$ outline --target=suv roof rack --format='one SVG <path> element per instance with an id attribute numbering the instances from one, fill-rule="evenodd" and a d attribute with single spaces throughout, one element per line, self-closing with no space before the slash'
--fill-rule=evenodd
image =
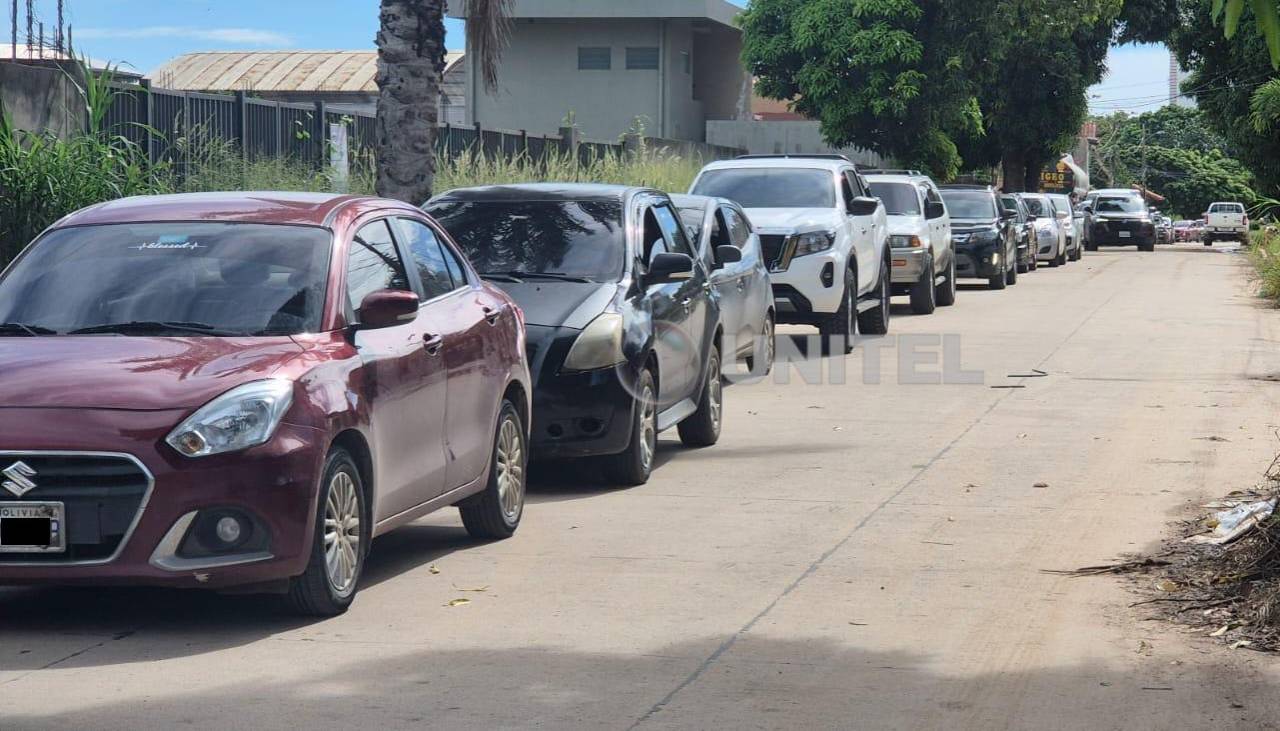
<path id="1" fill-rule="evenodd" d="M 899 169 L 877 168 L 860 168 L 860 171 L 866 174 L 893 175 L 917 176 L 924 177 L 924 172 L 914 169 Z"/>
<path id="2" fill-rule="evenodd" d="M 733 159 L 740 160 L 769 159 L 812 159 L 835 160 L 843 161 L 853 163 L 847 156 L 840 154 L 797 154 L 751 154 L 739 156 Z"/>

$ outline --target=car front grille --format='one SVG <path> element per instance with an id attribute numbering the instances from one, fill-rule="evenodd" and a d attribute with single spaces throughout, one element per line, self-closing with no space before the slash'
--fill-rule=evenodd
<path id="1" fill-rule="evenodd" d="M 0 473 L 20 461 L 34 472 L 31 479 L 37 486 L 19 497 L 0 487 L 0 502 L 62 502 L 65 508 L 67 552 L 42 554 L 0 553 L 0 564 L 31 563 L 51 564 L 107 561 L 115 557 L 134 528 L 152 488 L 154 478 L 138 461 L 125 455 L 25 452 L 0 452 Z"/>

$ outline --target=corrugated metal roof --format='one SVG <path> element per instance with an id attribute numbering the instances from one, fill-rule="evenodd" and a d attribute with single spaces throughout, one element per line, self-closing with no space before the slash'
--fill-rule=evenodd
<path id="1" fill-rule="evenodd" d="M 376 93 L 377 51 L 267 51 L 263 52 L 201 52 L 182 55 L 164 64 L 149 75 L 156 87 L 193 91 L 252 91 L 303 92 L 310 91 Z M 447 68 L 452 67 L 463 57 L 463 53 L 449 53 L 446 57 Z"/>

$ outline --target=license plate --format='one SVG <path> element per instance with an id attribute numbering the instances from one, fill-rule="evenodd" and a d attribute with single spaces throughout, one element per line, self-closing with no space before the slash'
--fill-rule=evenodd
<path id="1" fill-rule="evenodd" d="M 66 551 L 65 528 L 65 505 L 59 502 L 0 502 L 0 553 L 60 553 Z"/>
<path id="2" fill-rule="evenodd" d="M 1119 238 L 1130 238 L 1132 232 L 1128 231 L 1119 231 L 1118 234 Z"/>

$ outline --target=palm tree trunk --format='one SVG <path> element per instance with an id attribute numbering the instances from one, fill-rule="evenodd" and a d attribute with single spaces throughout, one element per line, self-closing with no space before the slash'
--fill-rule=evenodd
<path id="1" fill-rule="evenodd" d="M 381 27 L 377 37 L 379 56 L 378 73 L 379 99 L 377 113 L 377 165 L 376 188 L 379 195 L 419 206 L 431 197 L 435 172 L 435 146 L 441 78 L 445 64 L 444 0 L 381 0 Z"/>

